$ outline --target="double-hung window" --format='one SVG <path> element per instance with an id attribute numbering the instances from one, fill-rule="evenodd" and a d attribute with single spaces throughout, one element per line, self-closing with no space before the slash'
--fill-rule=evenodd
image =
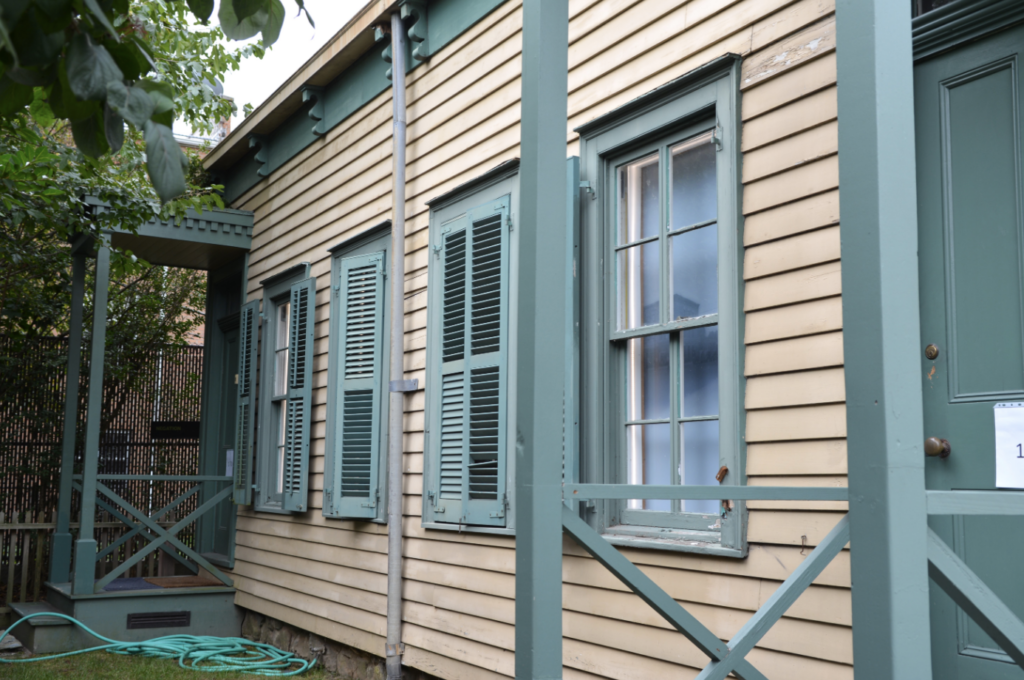
<path id="1" fill-rule="evenodd" d="M 234 501 L 239 504 L 253 504 L 257 510 L 275 512 L 305 512 L 308 506 L 308 463 L 311 431 L 313 340 L 315 313 L 316 279 L 308 277 L 310 265 L 303 263 L 261 282 L 264 290 L 263 299 L 250 301 L 241 310 L 240 334 L 237 435 L 237 459 L 234 469 Z M 256 368 L 260 355 L 262 359 L 258 384 Z M 262 356 L 258 351 L 262 335 Z"/>
<path id="2" fill-rule="evenodd" d="M 644 485 L 714 485 L 742 481 L 742 425 L 741 254 L 736 105 L 736 61 L 725 57 L 581 128 L 582 175 L 596 190 L 596 200 L 585 201 L 582 237 L 582 315 L 581 468 L 584 481 Z M 717 501 L 637 499 L 594 504 L 588 518 L 615 542 L 735 554 L 744 551 L 742 506 Z"/>

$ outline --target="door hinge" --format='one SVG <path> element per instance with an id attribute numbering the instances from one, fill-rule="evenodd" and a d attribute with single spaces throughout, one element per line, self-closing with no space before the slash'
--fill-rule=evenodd
<path id="1" fill-rule="evenodd" d="M 511 213 L 510 213 L 506 215 L 506 223 L 507 227 L 510 232 L 514 230 L 513 222 L 513 218 Z"/>
<path id="2" fill-rule="evenodd" d="M 591 199 L 596 199 L 596 192 L 592 184 L 589 180 L 581 180 L 579 183 L 579 188 L 589 195 Z"/>
<path id="3" fill-rule="evenodd" d="M 437 244 L 433 246 L 433 251 L 435 255 L 435 257 L 439 259 L 440 258 L 440 254 L 443 248 L 443 244 Z"/>
<path id="4" fill-rule="evenodd" d="M 503 493 L 501 498 L 499 510 L 497 512 L 493 512 L 488 515 L 492 518 L 504 518 L 506 514 L 506 510 L 508 506 L 507 494 Z"/>
<path id="5" fill-rule="evenodd" d="M 323 505 L 326 507 L 330 507 L 332 504 L 332 498 L 333 492 L 331 488 L 324 489 L 324 494 Z"/>

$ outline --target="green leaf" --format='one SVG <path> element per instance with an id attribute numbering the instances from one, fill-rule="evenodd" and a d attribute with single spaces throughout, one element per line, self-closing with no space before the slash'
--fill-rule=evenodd
<path id="1" fill-rule="evenodd" d="M 152 53 L 152 48 L 138 36 L 132 35 L 131 40 L 137 51 L 136 53 L 140 68 L 140 74 L 144 74 L 151 70 L 157 70 L 157 66 Z"/>
<path id="2" fill-rule="evenodd" d="M 267 0 L 228 0 L 232 4 L 235 15 L 239 20 L 243 20 L 254 15 L 259 11 L 267 11 L 268 5 Z"/>
<path id="3" fill-rule="evenodd" d="M 51 67 L 46 69 L 32 68 L 23 68 L 14 66 L 10 68 L 6 71 L 6 75 L 12 80 L 21 84 L 33 87 L 45 87 L 52 83 L 57 77 L 57 68 Z"/>
<path id="4" fill-rule="evenodd" d="M 172 87 L 168 83 L 147 79 L 139 82 L 136 86 L 149 94 L 153 101 L 155 106 L 154 112 L 158 114 L 173 110 L 175 93 Z"/>
<path id="5" fill-rule="evenodd" d="M 238 19 L 231 1 L 225 1 L 220 4 L 218 16 L 221 29 L 229 40 L 245 40 L 258 34 L 269 19 L 269 14 L 264 10 L 258 11 L 253 15 L 244 19 Z"/>
<path id="6" fill-rule="evenodd" d="M 165 203 L 185 193 L 186 189 L 184 170 L 182 164 L 183 154 L 169 127 L 151 121 L 146 123 L 144 128 L 148 171 L 151 181 L 161 201 Z"/>
<path id="7" fill-rule="evenodd" d="M 67 56 L 67 79 L 72 91 L 79 99 L 102 101 L 106 95 L 106 87 L 109 81 L 123 81 L 123 74 L 112 57 L 102 45 L 95 45 L 86 33 L 73 36 Z"/>
<path id="8" fill-rule="evenodd" d="M 94 158 L 98 158 L 107 152 L 109 148 L 100 124 L 99 116 L 94 115 L 84 119 L 72 121 L 72 133 L 76 147 L 86 155 Z"/>
<path id="9" fill-rule="evenodd" d="M 133 44 L 127 43 L 109 43 L 104 46 L 122 72 L 124 80 L 133 81 L 139 78 L 142 73 L 142 67 L 137 50 Z"/>
<path id="10" fill-rule="evenodd" d="M 108 83 L 107 103 L 111 109 L 141 131 L 146 121 L 152 116 L 155 109 L 155 104 L 149 93 L 139 87 L 128 88 L 123 83 L 117 82 Z"/>
<path id="11" fill-rule="evenodd" d="M 8 115 L 30 105 L 33 100 L 33 91 L 32 87 L 15 82 L 6 76 L 0 77 L 0 115 Z"/>
<path id="12" fill-rule="evenodd" d="M 214 8 L 214 0 L 187 0 L 188 7 L 189 7 L 193 14 L 201 23 L 205 24 L 211 15 Z"/>
<path id="13" fill-rule="evenodd" d="M 105 138 L 114 153 L 117 153 L 121 148 L 124 142 L 124 119 L 111 109 L 110 105 L 104 105 L 104 132 Z"/>
<path id="14" fill-rule="evenodd" d="M 35 4 L 38 10 L 37 17 L 43 29 L 47 32 L 51 32 L 62 31 L 70 25 L 74 17 L 72 10 L 72 0 L 36 0 Z"/>
<path id="15" fill-rule="evenodd" d="M 51 106 L 58 116 L 72 121 L 87 118 L 95 113 L 97 109 L 95 102 L 88 101 L 84 102 L 78 100 L 72 91 L 68 79 L 65 62 L 61 62 L 58 67 L 58 83 L 54 85 L 50 95 Z"/>
<path id="16" fill-rule="evenodd" d="M 117 42 L 120 39 L 113 26 L 108 19 L 100 6 L 96 0 L 84 0 L 85 4 L 88 8 L 94 17 L 108 32 Z"/>
<path id="17" fill-rule="evenodd" d="M 280 0 L 270 0 L 269 15 L 268 19 L 262 29 L 262 40 L 264 45 L 270 46 L 278 40 L 285 18 L 285 10 Z"/>
<path id="18" fill-rule="evenodd" d="M 16 25 L 11 33 L 12 44 L 18 55 L 18 62 L 23 66 L 47 66 L 57 58 L 64 46 L 66 39 L 63 32 L 47 33 L 37 19 L 39 13 L 33 10 L 24 13 L 20 22 Z"/>
<path id="19" fill-rule="evenodd" d="M 19 65 L 19 60 L 17 52 L 14 47 L 4 19 L 2 15 L 0 15 L 0 46 L 11 54 L 15 65 Z"/>

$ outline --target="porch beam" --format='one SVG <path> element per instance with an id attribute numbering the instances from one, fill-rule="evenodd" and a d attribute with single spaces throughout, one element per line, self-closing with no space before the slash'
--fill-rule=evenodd
<path id="1" fill-rule="evenodd" d="M 96 267 L 94 280 L 92 337 L 90 355 L 90 375 L 87 408 L 87 419 L 85 436 L 79 534 L 75 546 L 72 592 L 76 595 L 93 593 L 97 547 L 94 535 L 98 457 L 101 424 L 110 258 L 109 246 L 97 242 Z"/>
<path id="2" fill-rule="evenodd" d="M 551 331 L 565 327 L 565 289 L 567 182 L 568 0 L 524 0 L 522 58 L 519 229 L 518 353 L 516 421 L 510 425 L 516 434 L 515 505 L 516 521 L 515 676 L 523 680 L 554 680 L 562 678 L 562 531 L 561 522 L 562 411 L 566 359 L 564 342 L 551 340 Z"/>
<path id="3" fill-rule="evenodd" d="M 52 541 L 49 581 L 53 583 L 66 583 L 70 581 L 72 564 L 73 544 L 70 526 L 73 466 L 76 443 L 83 327 L 86 256 L 79 243 L 73 248 L 72 265 L 72 290 L 70 310 L 70 317 L 61 464 L 60 472 L 56 526 Z"/>
<path id="4" fill-rule="evenodd" d="M 836 0 L 839 133 L 839 183 L 841 194 L 841 241 L 844 345 L 850 509 L 854 669 L 857 677 L 878 680 L 931 677 L 927 527 L 925 500 L 918 282 L 913 65 L 910 3 L 887 0 Z"/>
<path id="5" fill-rule="evenodd" d="M 628 559 L 569 508 L 563 505 L 562 512 L 562 524 L 565 531 L 571 536 L 592 556 L 690 641 L 713 661 L 723 661 L 729 654 L 728 646 L 687 611 Z M 743 680 L 766 680 L 765 676 L 758 671 L 745 659 L 740 658 L 731 670 Z"/>
<path id="6" fill-rule="evenodd" d="M 637 499 L 678 500 L 725 500 L 836 501 L 848 501 L 848 490 L 844 487 L 804 487 L 683 485 L 578 484 L 565 484 L 564 489 L 564 500 L 626 500 Z"/>
<path id="7" fill-rule="evenodd" d="M 928 529 L 928 556 L 930 576 L 954 601 L 973 620 L 1010 656 L 1019 667 L 1024 668 L 1024 624 L 1013 612 L 954 552 L 935 532 Z"/>

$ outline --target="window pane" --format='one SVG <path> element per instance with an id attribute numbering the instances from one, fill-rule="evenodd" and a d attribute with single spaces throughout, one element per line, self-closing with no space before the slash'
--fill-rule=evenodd
<path id="1" fill-rule="evenodd" d="M 282 349 L 275 352 L 275 363 L 274 396 L 286 394 L 287 389 L 286 384 L 288 353 L 288 349 Z"/>
<path id="2" fill-rule="evenodd" d="M 627 441 L 629 445 L 629 483 L 649 485 L 672 485 L 672 462 L 670 424 L 663 424 L 627 426 Z M 672 503 L 668 500 L 630 500 L 627 506 L 633 509 L 658 510 L 667 512 L 672 510 Z"/>
<path id="3" fill-rule="evenodd" d="M 618 243 L 622 245 L 659 234 L 660 222 L 659 177 L 659 157 L 655 154 L 620 168 L 618 172 L 619 198 L 619 208 Z"/>
<path id="4" fill-rule="evenodd" d="M 720 467 L 719 446 L 719 421 L 698 421 L 680 424 L 680 477 L 684 485 L 719 485 L 715 477 Z M 719 510 L 719 502 L 715 500 L 686 500 L 683 504 L 683 511 L 710 514 L 717 514 Z"/>
<path id="5" fill-rule="evenodd" d="M 627 344 L 628 389 L 627 406 L 627 420 L 640 420 L 666 419 L 670 417 L 670 386 L 671 372 L 669 366 L 669 334 L 629 340 Z"/>
<path id="6" fill-rule="evenodd" d="M 717 218 L 716 148 L 711 142 L 711 131 L 678 145 L 671 150 L 672 187 L 671 192 L 671 229 L 678 229 Z"/>
<path id="7" fill-rule="evenodd" d="M 275 487 L 278 494 L 283 493 L 284 461 L 285 457 L 284 452 L 285 439 L 287 423 L 287 400 L 275 402 L 275 406 L 278 410 L 278 422 L 277 445 L 276 449 L 277 457 L 277 477 L 275 483 Z"/>
<path id="8" fill-rule="evenodd" d="M 275 349 L 283 349 L 289 346 L 289 332 L 290 302 L 285 302 L 277 306 L 278 313 L 276 333 L 276 345 Z"/>
<path id="9" fill-rule="evenodd" d="M 671 238 L 672 294 L 672 319 L 687 318 L 718 313 L 718 282 L 717 261 L 718 257 L 717 224 L 682 233 Z"/>
<path id="10" fill-rule="evenodd" d="M 686 330 L 681 333 L 680 352 L 682 375 L 680 390 L 682 417 L 719 415 L 718 326 L 711 326 Z"/>
<path id="11" fill-rule="evenodd" d="M 658 323 L 660 319 L 660 310 L 659 243 L 655 241 L 623 250 L 618 253 L 619 317 L 619 330 L 625 330 Z"/>

